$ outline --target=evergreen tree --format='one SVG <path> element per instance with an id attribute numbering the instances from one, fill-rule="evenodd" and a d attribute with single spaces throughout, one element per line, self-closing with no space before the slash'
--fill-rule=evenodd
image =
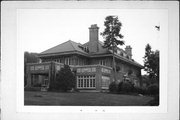
<path id="1" fill-rule="evenodd" d="M 59 90 L 65 91 L 70 90 L 75 87 L 75 76 L 68 65 L 64 65 L 64 68 L 61 68 L 61 69 L 58 73 L 56 77 L 54 89 Z"/>
<path id="2" fill-rule="evenodd" d="M 144 70 L 147 72 L 152 83 L 157 82 L 159 82 L 159 52 L 158 50 L 154 51 L 151 50 L 151 46 L 148 44 L 147 44 L 145 49 L 144 64 Z"/>
<path id="3" fill-rule="evenodd" d="M 116 67 L 115 62 L 115 51 L 117 50 L 117 46 L 120 45 L 124 45 L 124 41 L 120 40 L 124 37 L 123 36 L 120 32 L 122 24 L 121 23 L 118 19 L 118 16 L 107 16 L 105 19 L 104 24 L 105 28 L 103 32 L 101 34 L 105 40 L 104 42 L 104 46 L 102 47 L 107 48 L 110 50 L 112 50 L 113 54 L 113 61 L 112 65 L 113 63 L 114 77 L 115 82 L 116 80 L 116 69 L 115 65 Z"/>

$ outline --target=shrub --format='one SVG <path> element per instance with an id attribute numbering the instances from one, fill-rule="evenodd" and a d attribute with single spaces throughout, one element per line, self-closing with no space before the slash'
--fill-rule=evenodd
<path id="1" fill-rule="evenodd" d="M 121 92 L 122 90 L 122 86 L 123 82 L 120 82 L 118 85 L 118 92 Z"/>
<path id="2" fill-rule="evenodd" d="M 61 69 L 58 73 L 56 77 L 56 80 L 54 82 L 53 88 L 50 89 L 52 90 L 63 91 L 67 92 L 66 91 L 70 90 L 75 87 L 75 77 L 70 68 L 68 65 L 65 65 L 63 69 L 62 67 Z"/>
<path id="3" fill-rule="evenodd" d="M 128 92 L 126 93 L 130 92 L 133 92 L 134 86 L 131 82 L 126 81 L 122 83 L 121 88 L 122 93 L 123 92 Z"/>
<path id="4" fill-rule="evenodd" d="M 134 92 L 139 94 L 143 94 L 143 95 L 147 94 L 147 89 L 140 87 L 134 87 Z"/>
<path id="5" fill-rule="evenodd" d="M 113 93 L 114 93 L 118 92 L 118 86 L 116 82 L 111 82 L 109 86 L 109 91 Z"/>
<path id="6" fill-rule="evenodd" d="M 34 87 L 41 87 L 41 85 L 42 84 L 38 83 L 33 86 Z"/>
<path id="7" fill-rule="evenodd" d="M 153 95 L 158 95 L 159 93 L 159 86 L 157 84 L 153 84 L 149 86 L 147 90 L 148 94 Z"/>

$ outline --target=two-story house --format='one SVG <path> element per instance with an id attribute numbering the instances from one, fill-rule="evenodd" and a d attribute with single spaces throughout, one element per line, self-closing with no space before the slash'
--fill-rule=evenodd
<path id="1" fill-rule="evenodd" d="M 103 48 L 103 42 L 99 41 L 99 27 L 95 24 L 89 28 L 89 41 L 84 44 L 74 42 L 70 40 L 61 44 L 51 48 L 44 51 L 39 54 L 39 58 L 41 59 L 41 63 L 31 63 L 27 65 L 27 87 L 35 86 L 38 82 L 41 86 L 43 84 L 49 87 L 50 80 L 55 79 L 56 74 L 59 69 L 65 64 L 69 65 L 76 74 L 76 88 L 80 90 L 89 90 L 100 91 L 108 88 L 109 84 L 113 81 L 113 75 L 112 62 L 113 58 L 112 51 L 107 49 L 108 48 Z M 116 67 L 117 71 L 116 73 L 116 77 L 118 81 L 122 81 L 128 74 L 130 79 L 135 85 L 139 86 L 141 74 L 141 69 L 144 67 L 132 59 L 132 50 L 131 46 L 126 46 L 125 50 L 117 48 L 115 54 Z"/>

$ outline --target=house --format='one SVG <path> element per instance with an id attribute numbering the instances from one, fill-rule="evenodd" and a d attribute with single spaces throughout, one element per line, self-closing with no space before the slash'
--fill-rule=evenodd
<path id="1" fill-rule="evenodd" d="M 77 43 L 70 40 L 61 44 L 51 48 L 44 51 L 39 54 L 39 58 L 41 59 L 41 63 L 31 63 L 27 64 L 27 70 L 26 68 L 27 76 L 27 87 L 38 86 L 42 85 L 49 87 L 50 81 L 55 79 L 57 73 L 63 66 L 65 64 L 69 65 L 76 74 L 76 88 L 83 91 L 83 90 L 98 91 L 107 90 L 109 85 L 113 80 L 113 75 L 112 62 L 113 58 L 112 51 L 107 49 L 108 48 L 103 48 L 103 43 L 98 39 L 99 33 L 99 27 L 95 24 L 89 28 L 89 41 L 84 44 Z M 117 67 L 116 77 L 119 82 L 125 79 L 125 77 L 132 81 L 135 85 L 140 86 L 141 69 L 144 67 L 132 59 L 132 50 L 131 46 L 126 46 L 125 50 L 118 48 L 116 49 L 115 53 L 116 69 Z"/>

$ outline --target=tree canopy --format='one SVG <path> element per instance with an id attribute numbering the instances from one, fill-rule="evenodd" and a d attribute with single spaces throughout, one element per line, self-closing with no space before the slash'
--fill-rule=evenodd
<path id="1" fill-rule="evenodd" d="M 120 39 L 124 38 L 123 37 L 123 36 L 120 32 L 122 25 L 123 24 L 119 21 L 118 16 L 107 16 L 105 19 L 104 24 L 105 28 L 103 32 L 101 34 L 105 40 L 104 43 L 104 47 L 107 48 L 112 49 L 113 47 L 117 47 L 117 45 L 124 45 L 124 41 Z"/>
<path id="2" fill-rule="evenodd" d="M 24 52 L 24 85 L 25 87 L 27 83 L 26 72 L 26 63 L 38 63 L 39 60 L 38 55 L 39 54 L 35 53 Z"/>
<path id="3" fill-rule="evenodd" d="M 115 59 L 114 54 L 117 49 L 117 46 L 120 45 L 124 45 L 124 41 L 120 39 L 124 38 L 123 37 L 123 36 L 120 32 L 122 25 L 123 24 L 119 21 L 118 16 L 107 16 L 105 19 L 104 24 L 105 28 L 103 32 L 101 34 L 105 40 L 104 39 L 104 43 L 103 47 L 106 48 L 107 48 L 113 51 L 113 62 L 114 78 L 115 82 L 116 81 L 116 77 L 115 73 L 116 75 Z"/>
<path id="4" fill-rule="evenodd" d="M 24 52 L 24 59 L 25 63 L 37 63 L 39 60 L 38 55 L 39 54 L 35 53 Z"/>
<path id="5" fill-rule="evenodd" d="M 151 46 L 148 44 L 147 44 L 145 49 L 144 64 L 144 70 L 148 73 L 149 77 L 152 82 L 159 82 L 159 52 L 158 50 L 154 51 L 151 50 Z"/>

